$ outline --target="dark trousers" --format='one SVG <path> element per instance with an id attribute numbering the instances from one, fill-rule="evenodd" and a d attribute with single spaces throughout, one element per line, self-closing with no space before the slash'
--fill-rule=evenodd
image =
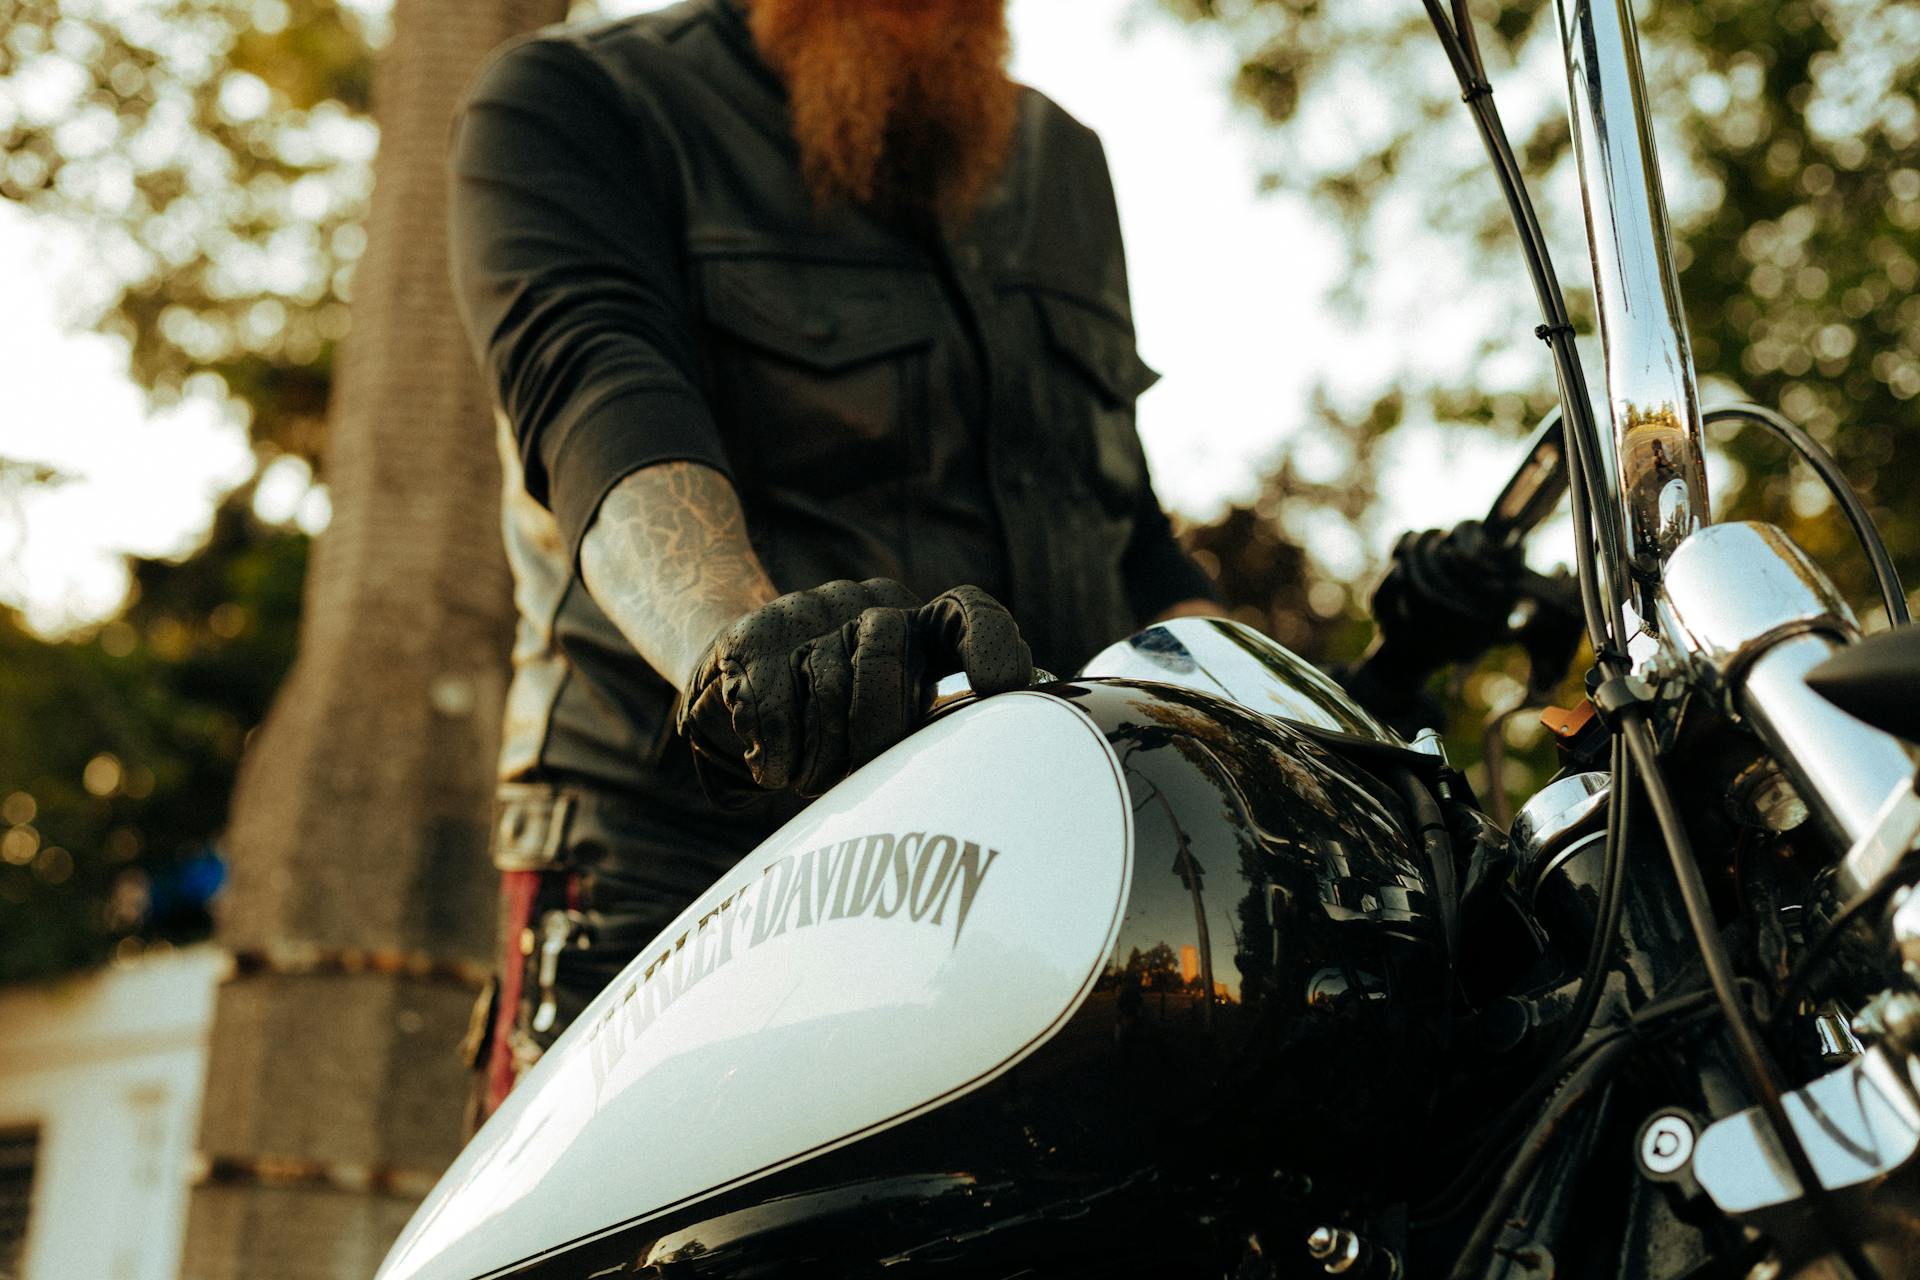
<path id="1" fill-rule="evenodd" d="M 503 877 L 498 936 L 500 962 L 469 1047 L 469 1059 L 481 1074 L 476 1095 L 477 1120 L 491 1114 L 513 1085 L 610 980 L 699 895 L 753 847 L 737 831 L 692 829 L 668 823 L 615 792 L 570 784 L 502 784 L 497 800 L 492 853 Z"/>

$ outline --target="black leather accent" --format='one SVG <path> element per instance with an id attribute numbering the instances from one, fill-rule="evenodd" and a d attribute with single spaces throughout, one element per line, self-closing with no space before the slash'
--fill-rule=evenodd
<path id="1" fill-rule="evenodd" d="M 1006 173 L 965 224 L 907 227 L 850 206 L 820 207 L 802 176 L 783 93 L 727 0 L 694 0 L 632 18 L 548 29 L 505 49 L 476 80 L 455 132 L 453 210 L 456 295 L 512 434 L 508 531 L 523 610 L 506 777 L 588 783 L 629 793 L 664 833 L 699 824 L 746 849 L 796 810 L 782 798 L 723 815 L 700 797 L 690 751 L 671 735 L 674 691 L 635 654 L 577 583 L 571 557 L 601 495 L 628 470 L 663 461 L 697 461 L 728 474 L 739 494 L 754 548 L 783 593 L 838 580 L 895 579 L 923 599 L 970 581 L 1007 605 L 1040 666 L 1067 672 L 1165 605 L 1205 588 L 1158 510 L 1133 424 L 1133 400 L 1155 377 L 1136 355 L 1117 211 L 1098 138 L 1039 93 L 1024 91 Z"/>
<path id="2" fill-rule="evenodd" d="M 742 618 L 713 642 L 690 678 L 678 723 L 689 741 L 703 787 L 715 803 L 733 808 L 769 789 L 816 797 L 918 727 L 939 678 L 960 671 L 981 696 L 1025 687 L 1032 674 L 1032 654 L 1003 605 L 975 586 L 959 585 L 923 605 L 905 586 L 882 578 L 864 582 L 838 581 L 780 597 Z"/>

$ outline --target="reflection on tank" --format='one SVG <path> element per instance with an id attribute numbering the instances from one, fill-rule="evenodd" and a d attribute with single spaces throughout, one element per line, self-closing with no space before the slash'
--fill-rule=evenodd
<path id="1" fill-rule="evenodd" d="M 1150 681 L 1207 694 L 1263 714 L 1385 742 L 1398 742 L 1393 732 L 1352 701 L 1335 682 L 1312 665 L 1251 627 L 1225 618 L 1181 618 L 1153 625 L 1101 651 L 1088 661 L 1078 677 Z"/>
<path id="2" fill-rule="evenodd" d="M 1371 1145 L 1420 1120 L 1427 1090 L 1406 1068 L 1437 1050 L 1444 1031 L 1446 954 L 1427 876 L 1392 790 L 1298 730 L 1203 693 L 1159 685 L 1088 682 L 1052 690 L 1082 705 L 1102 725 L 1122 765 L 1135 814 L 1135 870 L 1127 912 L 1096 990 L 1065 1035 L 1111 1045 L 1100 1073 L 1127 1093 L 1141 1140 L 1207 1145 L 1264 1144 L 1269 1158 L 1285 1148 L 1323 1162 L 1328 1147 L 1349 1154 L 1356 1175 Z M 1162 1109 L 1153 1082 L 1175 1077 L 1212 1083 Z"/>

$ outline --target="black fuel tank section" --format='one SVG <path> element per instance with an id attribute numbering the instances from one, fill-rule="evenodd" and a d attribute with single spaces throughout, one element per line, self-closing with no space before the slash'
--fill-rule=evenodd
<path id="1" fill-rule="evenodd" d="M 995 1081 L 921 1117 L 671 1215 L 572 1248 L 512 1273 L 522 1277 L 835 1275 L 1046 1276 L 1231 1274 L 1248 1245 L 1248 1221 L 1390 1201 L 1400 1156 L 1424 1128 L 1446 1040 L 1450 969 L 1431 878 L 1395 792 L 1357 766 L 1286 724 L 1207 695 L 1157 684 L 1089 680 L 1046 687 L 1093 719 L 1113 747 L 1129 788 L 1136 837 L 1130 895 L 1112 954 L 1086 1003 L 1049 1042 Z M 673 1159 L 673 1151 L 634 1134 L 635 1159 Z"/>
<path id="2" fill-rule="evenodd" d="M 1060 1099 L 1083 1133 L 1116 1124 L 1103 1110 L 1124 1115 L 1140 1150 L 1189 1154 L 1210 1164 L 1273 1163 L 1361 1189 L 1381 1176 L 1380 1159 L 1419 1129 L 1431 1094 L 1429 1071 L 1443 1045 L 1450 969 L 1430 877 L 1395 794 L 1375 778 L 1287 725 L 1200 694 L 1160 685 L 1090 684 L 1055 689 L 1095 718 L 1117 753 L 1132 797 L 1136 835 L 1131 895 L 1116 946 L 1094 994 L 1062 1035 L 1081 1039 L 1096 1085 Z"/>

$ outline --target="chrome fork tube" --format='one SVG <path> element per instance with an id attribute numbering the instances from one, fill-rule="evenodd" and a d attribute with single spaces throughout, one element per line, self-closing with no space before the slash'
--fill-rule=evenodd
<path id="1" fill-rule="evenodd" d="M 1671 257 L 1666 209 L 1648 117 L 1636 37 L 1628 0 L 1557 0 L 1567 65 L 1572 132 L 1591 250 L 1627 557 L 1643 587 L 1658 579 L 1664 562 L 1688 535 L 1709 522 L 1700 419 L 1692 360 Z"/>

